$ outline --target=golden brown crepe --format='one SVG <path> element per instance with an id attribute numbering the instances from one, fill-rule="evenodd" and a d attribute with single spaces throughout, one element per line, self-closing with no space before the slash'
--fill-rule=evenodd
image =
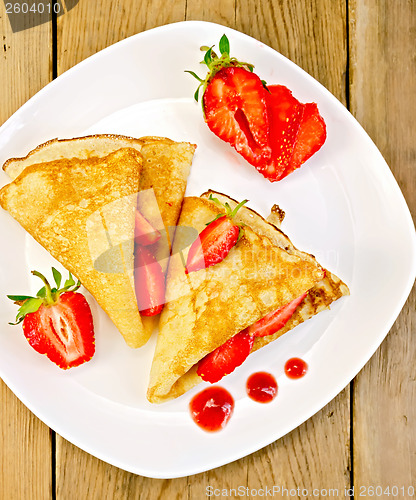
<path id="1" fill-rule="evenodd" d="M 310 290 L 308 296 L 285 327 L 284 331 L 292 328 L 348 292 L 348 288 L 336 277 L 324 271 L 312 256 L 296 250 L 286 236 L 275 226 L 262 218 L 250 209 L 243 207 L 237 214 L 236 221 L 244 223 L 244 235 L 223 261 L 211 267 L 186 275 L 184 269 L 189 247 L 180 252 L 184 246 L 179 234 L 175 238 L 167 278 L 167 302 L 161 315 L 159 334 L 151 371 L 147 397 L 151 403 L 160 403 L 179 396 L 201 381 L 196 372 L 199 361 L 236 334 L 265 316 Z M 218 193 L 209 192 L 200 197 L 185 198 L 179 221 L 179 226 L 189 226 L 201 232 L 206 226 L 222 210 L 207 198 L 212 194 L 223 202 L 227 201 L 233 209 L 238 202 Z M 271 336 L 256 339 L 254 349 L 258 348 L 276 338 L 284 332 L 280 331 Z M 282 212 L 275 208 L 274 221 L 282 219 Z"/>
<path id="2" fill-rule="evenodd" d="M 136 303 L 133 278 L 133 267 L 134 225 L 138 186 L 142 164 L 142 156 L 134 148 L 123 148 L 102 158 L 76 159 L 63 159 L 27 166 L 15 180 L 0 190 L 0 205 L 10 213 L 19 223 L 67 269 L 76 276 L 93 295 L 112 320 L 129 346 L 138 347 L 147 340 Z M 103 263 L 108 272 L 101 272 L 96 269 L 95 258 L 103 254 L 110 244 L 111 249 Z"/>
<path id="3" fill-rule="evenodd" d="M 150 249 L 155 256 L 156 254 L 164 272 L 167 268 L 170 246 L 169 234 L 176 225 L 184 196 L 193 156 L 196 146 L 186 142 L 176 142 L 166 138 L 156 137 L 143 137 L 139 139 L 119 135 L 102 134 L 68 139 L 53 139 L 39 146 L 30 152 L 23 158 L 12 158 L 6 161 L 2 168 L 13 180 L 30 165 L 61 159 L 69 159 L 76 158 L 80 159 L 101 158 L 121 148 L 133 148 L 140 152 L 143 158 L 142 168 L 138 188 L 138 207 L 142 213 L 162 234 L 162 238 Z M 148 339 L 158 321 L 158 317 L 142 317 L 142 321 L 145 327 L 145 334 Z"/>

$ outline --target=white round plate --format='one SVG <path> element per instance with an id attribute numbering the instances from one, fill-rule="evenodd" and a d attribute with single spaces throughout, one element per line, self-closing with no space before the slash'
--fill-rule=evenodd
<path id="1" fill-rule="evenodd" d="M 236 460 L 278 439 L 318 411 L 348 384 L 376 350 L 397 317 L 411 289 L 416 272 L 414 228 L 409 211 L 394 177 L 374 144 L 348 111 L 322 86 L 293 63 L 265 45 L 239 32 L 211 23 L 190 21 L 160 27 L 123 40 L 75 66 L 44 88 L 16 112 L 0 129 L 0 163 L 13 156 L 22 156 L 39 144 L 54 137 L 67 138 L 98 132 L 137 136 L 156 135 L 198 144 L 186 194 L 199 195 L 210 187 L 240 200 L 248 197 L 250 206 L 267 217 L 274 202 L 287 212 L 282 228 L 298 248 L 316 255 L 321 264 L 345 280 L 352 294 L 334 303 L 330 311 L 325 311 L 249 357 L 241 367 L 220 382 L 236 399 L 235 413 L 224 431 L 206 434 L 192 422 L 188 408 L 190 398 L 204 387 L 204 383 L 171 403 L 151 406 L 145 395 L 155 338 L 140 350 L 129 349 L 110 321 L 88 293 L 96 325 L 96 354 L 92 361 L 66 373 L 33 351 L 17 328 L 8 325 L 17 309 L 4 295 L 34 291 L 41 285 L 29 275 L 32 268 L 47 271 L 53 264 L 64 271 L 6 212 L 0 211 L 0 227 L 2 231 L 0 281 L 0 376 L 28 408 L 55 431 L 87 452 L 123 469 L 149 477 L 170 478 L 197 473 Z M 223 32 L 229 37 L 232 55 L 253 63 L 257 74 L 268 82 L 287 85 L 301 102 L 315 101 L 327 124 L 328 138 L 322 149 L 300 169 L 279 183 L 269 183 L 227 145 L 211 134 L 203 121 L 201 106 L 192 100 L 197 83 L 184 69 L 202 74 L 200 46 L 217 44 Z M 247 376 L 261 369 L 275 374 L 279 387 L 278 397 L 268 405 L 256 404 L 244 394 Z M 308 375 L 293 382 L 282 375 L 285 360 L 299 355 L 309 363 Z M 8 177 L 1 172 L 1 185 L 8 183 Z"/>

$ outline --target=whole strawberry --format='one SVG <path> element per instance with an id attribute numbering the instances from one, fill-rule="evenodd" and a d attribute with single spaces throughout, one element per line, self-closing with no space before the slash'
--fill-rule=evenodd
<path id="1" fill-rule="evenodd" d="M 8 295 L 7 297 L 20 306 L 16 318 L 16 324 L 23 322 L 23 332 L 29 343 L 37 352 L 45 355 L 62 369 L 66 369 L 80 365 L 90 360 L 95 352 L 95 346 L 93 320 L 90 308 L 84 296 L 76 291 L 81 286 L 80 282 L 76 283 L 70 273 L 63 287 L 59 289 L 63 277 L 56 269 L 52 268 L 53 275 L 57 286 L 52 289 L 46 278 L 40 273 L 32 270 L 32 274 L 40 278 L 44 284 L 35 297 L 20 295 Z"/>

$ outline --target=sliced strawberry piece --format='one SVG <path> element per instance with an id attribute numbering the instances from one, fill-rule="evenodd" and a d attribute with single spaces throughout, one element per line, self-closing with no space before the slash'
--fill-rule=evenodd
<path id="1" fill-rule="evenodd" d="M 145 316 L 152 316 L 158 314 L 162 311 L 165 299 L 165 277 L 161 266 L 149 249 L 146 247 L 136 245 L 135 250 L 135 288 L 137 303 L 141 314 Z"/>
<path id="2" fill-rule="evenodd" d="M 287 87 L 280 85 L 272 85 L 267 87 L 269 91 L 267 103 L 270 127 L 270 134 L 269 139 L 272 150 L 272 158 L 265 168 L 259 168 L 263 175 L 272 181 L 280 180 L 285 174 L 291 160 L 297 139 L 304 110 L 304 106 L 298 100 L 293 97 L 292 93 Z"/>
<path id="3" fill-rule="evenodd" d="M 27 314 L 23 322 L 23 331 L 30 345 L 38 352 L 47 356 L 52 361 L 63 369 L 77 366 L 91 359 L 95 351 L 93 321 L 90 308 L 85 298 L 82 294 L 71 292 L 61 294 L 56 304 L 47 306 L 42 304 L 36 312 Z"/>
<path id="4" fill-rule="evenodd" d="M 211 223 L 202 231 L 197 239 L 192 245 L 188 254 L 186 269 L 186 273 L 197 271 L 201 269 L 207 268 L 220 262 L 227 256 L 232 247 L 236 244 L 239 234 L 240 228 L 224 215 Z"/>
<path id="5" fill-rule="evenodd" d="M 189 251 L 185 270 L 186 274 L 207 268 L 220 262 L 226 257 L 239 238 L 242 230 L 239 224 L 235 223 L 233 220 L 238 211 L 248 200 L 241 202 L 232 210 L 228 204 L 223 205 L 218 199 L 210 195 L 209 200 L 222 207 L 226 213 L 218 215 L 199 235 L 192 245 Z"/>
<path id="6" fill-rule="evenodd" d="M 270 92 L 268 99 L 268 110 L 270 125 L 270 142 L 272 149 L 272 159 L 264 171 L 260 170 L 269 180 L 274 181 L 280 180 L 298 168 L 322 146 L 326 138 L 326 128 L 325 123 L 319 113 L 316 103 L 310 103 L 302 104 L 294 98 L 290 90 L 280 85 L 272 85 L 267 87 Z"/>
<path id="7" fill-rule="evenodd" d="M 213 133 L 223 140 L 229 143 L 250 163 L 254 165 L 261 165 L 270 158 L 271 152 L 268 142 L 269 128 L 266 105 L 266 92 L 259 77 L 253 73 L 241 67 L 232 66 L 222 68 L 210 79 L 203 96 L 203 102 L 206 123 Z"/>
<path id="8" fill-rule="evenodd" d="M 44 286 L 38 293 L 36 297 L 9 295 L 8 297 L 20 306 L 16 319 L 15 325 L 23 321 L 23 332 L 29 343 L 37 352 L 44 354 L 52 361 L 60 367 L 65 369 L 77 366 L 91 359 L 95 352 L 93 320 L 90 307 L 84 296 L 76 291 L 80 286 L 80 282 L 76 283 L 70 273 L 63 288 L 59 289 L 62 276 L 56 269 L 52 268 L 53 273 L 56 283 L 56 288 L 51 288 L 50 284 L 42 274 L 36 271 L 31 272 L 43 280 Z"/>
<path id="9" fill-rule="evenodd" d="M 308 291 L 286 305 L 270 313 L 249 327 L 244 330 L 244 332 L 256 337 L 261 337 L 274 334 L 284 326 L 293 314 L 297 307 L 304 299 L 307 295 Z"/>
<path id="10" fill-rule="evenodd" d="M 147 246 L 152 244 L 159 240 L 161 236 L 161 233 L 151 225 L 151 223 L 143 216 L 139 210 L 136 210 L 135 215 L 135 243 L 139 245 Z"/>
<path id="11" fill-rule="evenodd" d="M 287 175 L 299 167 L 323 146 L 326 139 L 326 125 L 318 110 L 316 103 L 308 103 L 304 105 L 304 110 L 300 127 L 293 153 L 291 160 L 285 175 Z"/>
<path id="12" fill-rule="evenodd" d="M 197 374 L 205 381 L 212 383 L 218 382 L 220 379 L 234 371 L 237 367 L 241 365 L 248 356 L 253 345 L 254 337 L 244 332 L 240 332 L 232 337 L 222 345 L 207 355 L 198 363 Z"/>

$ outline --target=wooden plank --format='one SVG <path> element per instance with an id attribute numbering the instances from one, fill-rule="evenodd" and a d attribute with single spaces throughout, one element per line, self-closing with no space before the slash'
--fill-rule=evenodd
<path id="1" fill-rule="evenodd" d="M 302 498 L 314 495 L 319 498 L 330 497 L 338 497 L 343 498 L 345 489 L 349 487 L 350 482 L 349 465 L 349 441 L 348 416 L 349 386 L 333 400 L 328 405 L 302 425 L 278 441 L 254 454 L 250 457 L 248 483 L 249 489 L 258 490 L 267 486 L 271 488 L 275 485 L 281 488 L 279 492 L 281 497 Z M 296 489 L 296 495 L 292 494 Z"/>
<path id="2" fill-rule="evenodd" d="M 414 117 L 416 106 L 416 62 L 414 49 L 416 45 L 416 2 L 392 2 L 372 0 L 354 0 L 350 2 L 351 63 L 350 67 L 351 83 L 351 110 L 373 139 L 386 159 L 398 182 L 414 217 L 416 213 L 416 185 L 414 173 L 416 127 Z M 414 289 L 388 336 L 371 360 L 356 378 L 353 397 L 354 431 L 354 459 L 353 466 L 356 498 L 362 497 L 366 486 L 405 487 L 404 493 L 399 489 L 399 498 L 411 498 L 407 491 L 409 484 L 415 486 L 416 454 L 416 371 L 414 361 L 416 357 L 416 343 L 414 337 L 416 326 L 416 294 Z"/>
<path id="3" fill-rule="evenodd" d="M 0 498 L 26 499 L 27 498 L 43 500 L 51 497 L 52 473 L 52 461 L 50 431 L 14 395 L 0 379 L 0 475 Z M 28 99 L 51 80 L 51 28 L 50 23 L 13 33 L 5 9 L 4 3 L 0 1 L 0 33 L 1 39 L 0 54 L 0 81 L 1 93 L 0 120 L 1 124 L 8 118 Z M 22 19 L 23 24 L 31 19 Z M 16 331 L 16 336 L 23 333 Z"/>
<path id="4" fill-rule="evenodd" d="M 56 499 L 83 498 L 88 498 L 88 500 L 101 500 L 105 498 L 116 500 L 128 499 L 133 500 L 154 500 L 167 498 L 174 500 L 181 500 L 187 489 L 187 478 L 182 478 L 171 480 L 162 480 L 147 478 L 127 472 L 101 461 L 76 447 L 57 435 L 57 446 L 56 465 L 57 486 Z"/>
<path id="5" fill-rule="evenodd" d="M 132 35 L 160 25 L 185 20 L 185 0 L 170 2 L 162 0 L 146 0 L 139 2 L 134 2 L 130 0 L 90 2 L 81 0 L 75 7 L 66 14 L 58 18 L 58 31 L 57 35 L 58 49 L 58 75 L 70 68 L 87 57 L 120 40 Z"/>
<path id="6" fill-rule="evenodd" d="M 186 0 L 167 2 L 160 0 L 145 0 L 139 4 L 128 0 L 91 2 L 81 0 L 78 5 L 66 14 L 58 19 L 58 75 L 84 59 L 109 45 L 134 34 L 156 26 L 184 20 Z M 166 498 L 179 500 L 187 490 L 187 478 L 171 480 L 158 480 L 143 477 L 126 472 L 103 462 L 79 449 L 57 435 L 56 440 L 56 499 L 83 498 L 102 500 L 103 498 L 153 500 Z"/>
<path id="7" fill-rule="evenodd" d="M 236 5 L 235 0 L 213 0 L 208 3 L 203 0 L 188 0 L 186 4 L 186 20 L 197 20 L 221 24 L 235 29 Z"/>
<path id="8" fill-rule="evenodd" d="M 346 9 L 344 0 L 333 0 L 329 2 L 325 0 L 303 1 L 292 0 L 277 2 L 273 0 L 237 0 L 236 23 L 236 28 L 270 46 L 293 61 L 319 81 L 345 104 L 346 100 L 346 64 L 347 60 L 346 39 Z"/>

